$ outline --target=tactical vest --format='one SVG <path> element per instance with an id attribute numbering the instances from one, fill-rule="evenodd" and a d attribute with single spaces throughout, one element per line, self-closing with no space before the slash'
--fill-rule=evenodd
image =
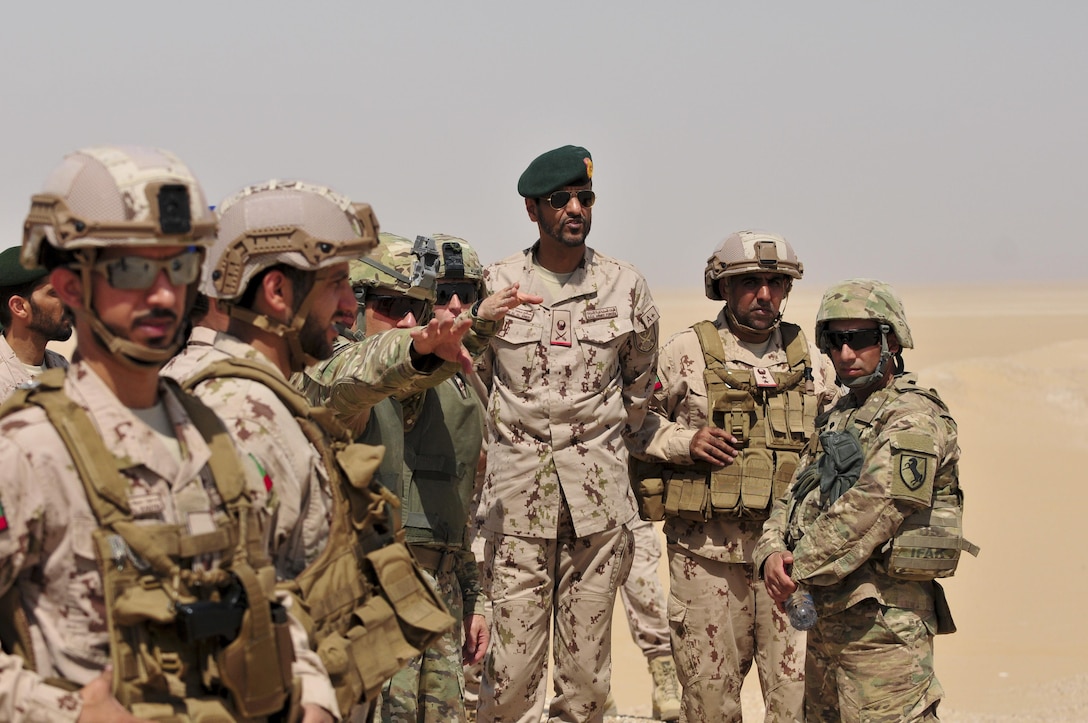
<path id="1" fill-rule="evenodd" d="M 403 404 L 389 397 L 372 408 L 370 423 L 358 440 L 369 444 L 380 444 L 386 446 L 387 453 L 378 471 L 379 480 L 400 498 L 402 518 L 409 543 L 434 544 L 449 548 L 459 548 L 463 545 L 476 468 L 482 443 L 482 412 L 474 390 L 459 372 L 450 379 L 420 394 L 418 404 Z"/>
<path id="2" fill-rule="evenodd" d="M 454 624 L 443 603 L 428 584 L 404 544 L 397 511 L 399 500 L 373 478 L 384 453 L 381 447 L 350 443 L 348 432 L 325 407 L 312 407 L 295 388 L 260 364 L 245 359 L 229 358 L 212 363 L 184 382 L 188 390 L 211 378 L 232 377 L 254 380 L 272 390 L 293 415 L 313 447 L 320 452 L 331 479 L 332 515 L 328 541 L 319 556 L 297 578 L 280 583 L 300 602 L 295 608 L 331 678 L 342 715 L 348 716 L 355 705 L 375 700 L 383 684 Z"/>
<path id="3" fill-rule="evenodd" d="M 813 391 L 808 345 L 799 327 L 782 321 L 780 328 L 789 370 L 778 372 L 763 370 L 731 370 L 726 367 L 726 352 L 717 328 L 708 320 L 693 325 L 704 356 L 704 375 L 708 396 L 707 423 L 735 436 L 739 453 L 733 463 L 719 468 L 700 461 L 688 466 L 633 462 L 631 471 L 642 518 L 659 520 L 671 516 L 700 521 L 721 517 L 765 520 L 774 501 L 785 492 L 796 469 L 802 449 L 812 435 L 817 401 Z M 654 491 L 663 498 L 659 503 L 652 500 Z"/>
<path id="4" fill-rule="evenodd" d="M 134 521 L 128 495 L 132 483 L 119 472 L 126 465 L 107 449 L 87 413 L 63 392 L 65 369 L 45 371 L 37 380 L 13 393 L 0 410 L 0 417 L 33 405 L 43 409 L 69 451 L 99 525 L 92 535 L 102 581 L 113 672 L 113 696 L 139 718 L 176 721 L 262 719 L 285 712 L 289 697 L 297 714 L 298 691 L 290 673 L 294 655 L 285 608 L 275 602 L 274 570 L 265 554 L 259 521 L 246 493 L 246 481 L 231 440 L 220 420 L 198 400 L 177 390 L 176 395 L 212 452 L 207 467 L 231 520 L 211 533 L 188 534 L 184 526 Z M 22 655 L 33 668 L 28 622 L 14 586 L 4 598 L 4 648 Z M 215 570 L 201 571 L 191 568 L 194 557 L 217 553 L 221 565 Z"/>
<path id="5" fill-rule="evenodd" d="M 950 465 L 935 472 L 931 505 L 906 516 L 896 533 L 881 549 L 882 556 L 874 562 L 880 572 L 896 579 L 926 581 L 952 576 L 956 571 L 962 550 L 976 556 L 981 549 L 964 538 L 962 529 L 963 495 L 958 483 L 958 465 Z M 919 387 L 913 379 L 897 377 L 891 387 L 875 391 L 852 417 L 850 423 L 861 447 L 885 427 L 893 414 L 887 403 L 902 394 L 913 393 L 922 395 L 934 403 L 947 416 L 948 409 L 935 390 Z M 821 471 L 815 462 L 800 475 L 792 504 L 795 508 L 807 493 L 803 488 L 813 489 L 821 474 L 828 474 L 826 465 Z M 818 437 L 814 438 L 809 448 L 811 458 L 816 461 L 824 451 Z M 809 484 L 803 484 L 805 478 L 809 478 Z"/>

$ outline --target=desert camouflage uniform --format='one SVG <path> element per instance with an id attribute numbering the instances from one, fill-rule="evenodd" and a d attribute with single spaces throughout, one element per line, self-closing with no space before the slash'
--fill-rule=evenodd
<path id="1" fill-rule="evenodd" d="M 661 585 L 658 573 L 661 550 L 658 532 L 653 523 L 636 518 L 629 525 L 633 535 L 634 551 L 630 573 L 620 590 L 620 594 L 632 638 L 647 660 L 672 654 L 669 625 L 667 620 L 665 594 Z"/>
<path id="2" fill-rule="evenodd" d="M 681 721 L 741 721 L 740 693 L 744 678 L 755 660 L 766 705 L 766 721 L 800 720 L 802 710 L 805 635 L 794 630 L 767 593 L 752 564 L 752 552 L 762 530 L 762 520 L 716 517 L 704 523 L 669 515 L 664 524 L 670 566 L 669 616 L 677 673 L 683 688 Z M 704 355 L 694 329 L 687 329 L 671 337 L 661 348 L 658 376 L 660 387 L 655 391 L 651 414 L 631 443 L 632 449 L 649 459 L 691 465 L 690 444 L 695 432 L 708 424 Z M 714 321 L 725 350 L 727 368 L 744 370 L 760 367 L 776 372 L 790 369 L 779 328 L 762 344 L 741 343 L 728 329 L 724 308 Z M 829 361 L 810 343 L 809 353 L 814 365 L 815 393 L 824 400 L 833 398 L 835 372 Z"/>
<path id="3" fill-rule="evenodd" d="M 484 598 L 467 528 L 476 468 L 483 432 L 482 408 L 475 391 L 460 373 L 436 387 L 403 401 L 388 398 L 377 405 L 361 442 L 387 445 L 387 455 L 378 473 L 380 481 L 402 497 L 402 516 L 408 543 L 457 622 L 443 637 L 393 677 L 383 690 L 379 716 L 384 722 L 465 720 L 465 682 L 462 662 L 463 618 L 484 613 Z"/>
<path id="4" fill-rule="evenodd" d="M 583 260 L 555 299 L 533 265 L 535 246 L 489 267 L 484 277 L 491 291 L 520 281 L 522 292 L 545 297 L 541 306 L 523 306 L 510 311 L 480 365 L 481 378 L 491 390 L 488 409 L 490 432 L 487 471 L 478 514 L 485 543 L 485 582 L 494 606 L 490 651 L 486 659 L 479 713 L 480 721 L 538 721 L 544 709 L 548 631 L 554 617 L 555 696 L 550 716 L 562 720 L 601 721 L 611 673 L 611 618 L 616 592 L 630 569 L 631 535 L 627 525 L 637 516 L 629 484 L 624 435 L 640 427 L 651 392 L 657 347 L 657 311 L 643 277 L 632 266 L 586 248 Z"/>
<path id="5" fill-rule="evenodd" d="M 25 366 L 18 358 L 5 337 L 0 334 L 0 401 L 4 400 L 16 387 L 32 379 Z M 46 348 L 43 365 L 45 369 L 56 368 L 68 368 L 68 360 L 58 353 Z"/>
<path id="6" fill-rule="evenodd" d="M 31 407 L 11 414 L 0 422 L 0 493 L 6 528 L 0 531 L 0 593 L 17 586 L 21 603 L 33 622 L 36 673 L 25 669 L 21 658 L 0 653 L 0 721 L 75 721 L 81 712 L 80 695 L 46 683 L 44 678 L 62 678 L 82 686 L 98 676 L 109 661 L 105 603 L 92 534 L 99 526 L 67 448 L 41 408 Z M 63 391 L 90 416 L 111 452 L 129 464 L 120 472 L 132 483 L 132 497 L 140 496 L 145 514 L 137 520 L 185 525 L 186 513 L 216 510 L 215 520 L 222 523 L 227 514 L 207 470 L 210 451 L 171 390 L 160 386 L 161 399 L 174 427 L 184 458 L 179 462 L 150 428 L 121 403 L 86 365 L 76 362 L 68 372 Z M 336 711 L 336 699 L 319 659 L 309 649 L 304 630 L 292 619 L 295 662 L 292 673 L 303 681 L 303 701 Z"/>
<path id="7" fill-rule="evenodd" d="M 331 504 L 328 472 L 324 466 L 321 454 L 308 440 L 292 413 L 272 390 L 259 382 L 235 377 L 206 379 L 193 390 L 223 421 L 240 451 L 254 461 L 266 480 L 256 491 L 260 496 L 257 503 L 266 507 L 273 516 L 273 536 L 269 550 L 280 579 L 294 579 L 318 556 L 328 539 Z M 217 333 L 208 346 L 208 331 L 197 326 L 196 336 L 163 370 L 163 374 L 183 382 L 214 362 L 226 359 L 241 358 L 266 366 L 270 374 L 282 377 L 280 370 L 259 350 L 224 332 Z"/>
<path id="8" fill-rule="evenodd" d="M 899 386 L 914 383 L 915 375 L 901 375 L 884 391 L 891 396 L 880 412 L 886 422 L 881 429 L 853 421 L 861 408 L 851 392 L 817 423 L 817 431 L 857 429 L 865 456 L 858 481 L 824 510 L 819 485 L 793 508 L 792 493 L 777 501 L 753 558 L 760 567 L 771 553 L 787 550 L 786 536 L 797 539 L 791 576 L 811 591 L 819 617 L 815 628 L 809 632 L 809 652 L 806 673 L 806 715 L 809 720 L 876 721 L 936 720 L 935 707 L 944 694 L 933 670 L 933 637 L 937 628 L 935 583 L 891 578 L 880 567 L 881 548 L 896 532 L 906 515 L 929 504 L 904 496 L 896 434 L 906 432 L 931 438 L 936 458 L 928 460 L 928 473 L 935 476 L 958 463 L 959 453 L 955 423 L 936 404 L 922 394 L 900 391 Z M 800 469 L 817 458 L 802 460 Z"/>

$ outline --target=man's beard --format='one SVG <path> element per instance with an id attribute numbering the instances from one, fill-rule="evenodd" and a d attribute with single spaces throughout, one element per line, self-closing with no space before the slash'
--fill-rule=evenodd
<path id="1" fill-rule="evenodd" d="M 324 360 L 332 356 L 333 350 L 333 345 L 328 339 L 327 334 L 328 324 L 320 325 L 311 312 L 307 317 L 299 334 L 299 343 L 304 353 L 315 359 Z"/>
<path id="2" fill-rule="evenodd" d="M 73 333 L 72 314 L 66 309 L 56 321 L 49 319 L 42 309 L 31 300 L 29 304 L 33 320 L 27 327 L 29 331 L 37 333 L 49 341 L 63 342 L 68 340 Z"/>
<path id="3" fill-rule="evenodd" d="M 573 248 L 584 245 L 589 232 L 591 224 L 589 218 L 583 218 L 581 232 L 578 237 L 572 238 L 565 238 L 563 234 L 563 222 L 568 219 L 565 215 L 552 224 L 543 219 L 542 224 L 547 235 L 558 241 L 565 246 Z"/>

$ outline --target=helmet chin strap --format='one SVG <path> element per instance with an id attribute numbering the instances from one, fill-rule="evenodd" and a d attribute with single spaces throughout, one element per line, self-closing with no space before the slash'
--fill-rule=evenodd
<path id="1" fill-rule="evenodd" d="M 92 268 L 95 254 L 81 254 L 79 265 L 83 291 L 83 307 L 72 312 L 87 321 L 96 340 L 116 358 L 130 368 L 141 370 L 163 367 L 180 349 L 184 345 L 188 329 L 188 324 L 179 324 L 173 342 L 167 347 L 158 349 L 137 343 L 119 336 L 111 331 L 100 318 L 92 303 Z M 185 308 L 186 317 L 197 297 L 197 281 L 187 287 L 187 302 Z"/>
<path id="2" fill-rule="evenodd" d="M 309 310 L 314 300 L 318 284 L 316 278 L 310 289 L 297 309 L 284 323 L 265 314 L 261 314 L 249 309 L 228 303 L 229 316 L 253 327 L 284 339 L 287 345 L 289 367 L 294 373 L 321 361 L 305 353 L 301 346 L 300 333 L 306 321 Z"/>
<path id="3" fill-rule="evenodd" d="M 771 326 L 766 329 L 758 329 L 741 323 L 726 301 L 725 305 L 726 317 L 730 327 L 742 340 L 755 343 L 765 341 L 781 323 L 788 299 L 788 295 L 783 299 L 778 312 Z"/>
<path id="4" fill-rule="evenodd" d="M 898 352 L 894 355 L 890 352 L 887 340 L 887 336 L 891 326 L 882 323 L 879 328 L 881 332 L 881 354 L 878 364 L 872 373 L 849 381 L 837 380 L 852 390 L 859 390 L 867 388 L 883 379 L 889 362 L 894 356 L 897 360 L 897 369 L 902 368 L 902 362 Z"/>

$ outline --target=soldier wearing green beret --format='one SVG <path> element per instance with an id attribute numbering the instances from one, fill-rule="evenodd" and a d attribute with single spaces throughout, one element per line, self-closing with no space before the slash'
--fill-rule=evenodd
<path id="1" fill-rule="evenodd" d="M 583 147 L 568 145 L 546 152 L 531 162 L 517 184 L 529 218 L 537 226 L 537 242 L 486 269 L 484 279 L 490 290 L 516 284 L 524 293 L 541 297 L 539 306 L 523 305 L 509 311 L 480 362 L 480 377 L 490 390 L 487 468 L 477 515 L 485 542 L 484 579 L 494 605 L 493 627 L 479 703 L 479 720 L 540 721 L 546 697 L 549 629 L 554 623 L 555 692 L 549 715 L 554 720 L 602 721 L 610 682 L 612 612 L 616 595 L 632 564 L 632 523 L 637 515 L 629 489 L 625 435 L 640 428 L 652 390 L 657 350 L 657 311 L 644 277 L 632 266 L 586 247 L 595 199 L 593 156 Z"/>
<path id="2" fill-rule="evenodd" d="M 20 247 L 15 246 L 0 253 L 0 379 L 0 401 L 19 385 L 27 382 L 46 369 L 58 367 L 67 368 L 68 362 L 62 355 L 45 347 L 49 341 L 67 341 L 72 335 L 72 316 L 54 290 L 44 269 L 27 270 L 19 261 Z"/>

